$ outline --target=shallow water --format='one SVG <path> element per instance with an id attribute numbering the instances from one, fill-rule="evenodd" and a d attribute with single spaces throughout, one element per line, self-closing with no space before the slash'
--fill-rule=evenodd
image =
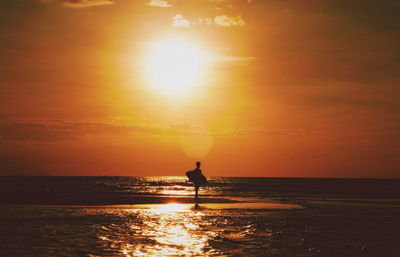
<path id="1" fill-rule="evenodd" d="M 180 204 L 167 204 L 145 209 L 141 208 L 101 207 L 23 206 L 2 208 L 2 221 L 7 220 L 7 224 L 1 223 L 1 232 L 7 235 L 3 243 L 3 254 L 10 256 L 46 256 L 51 255 L 122 256 L 201 256 L 214 255 L 218 256 L 242 252 L 244 248 L 260 248 L 264 244 L 271 232 L 267 225 L 257 222 L 257 217 L 268 215 L 267 211 L 233 210 L 209 209 Z"/>
<path id="2" fill-rule="evenodd" d="M 374 257 L 381 256 L 400 257 L 400 248 L 397 241 L 400 236 L 400 202 L 397 197 L 399 180 L 345 180 L 311 179 L 227 178 L 211 179 L 210 186 L 202 190 L 201 205 L 187 204 L 192 200 L 193 188 L 181 177 L 132 178 L 128 177 L 0 177 L 1 204 L 0 209 L 0 256 L 275 256 L 301 256 L 348 257 L 359 256 Z M 372 186 L 376 189 L 375 197 L 370 198 Z"/>
<path id="3" fill-rule="evenodd" d="M 339 256 L 399 256 L 400 252 L 397 241 L 400 235 L 400 229 L 397 225 L 400 212 L 399 206 L 373 208 L 362 205 L 349 207 L 336 204 L 310 206 L 303 209 L 248 209 L 212 208 L 183 204 L 159 204 L 145 208 L 137 206 L 2 206 L 0 213 L 0 256 Z"/>

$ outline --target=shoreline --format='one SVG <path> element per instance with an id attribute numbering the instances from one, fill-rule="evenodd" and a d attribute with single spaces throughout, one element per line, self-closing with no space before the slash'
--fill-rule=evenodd
<path id="1" fill-rule="evenodd" d="M 218 205 L 223 205 L 228 208 L 235 208 L 242 209 L 246 208 L 253 209 L 268 209 L 277 207 L 281 205 L 282 208 L 289 205 L 300 206 L 304 208 L 317 208 L 321 206 L 330 206 L 334 205 L 359 207 L 363 206 L 378 207 L 400 207 L 400 199 L 382 199 L 378 198 L 372 199 L 336 198 L 310 197 L 268 197 L 264 198 L 254 197 L 231 197 L 233 196 L 221 197 L 206 196 L 200 197 L 197 203 L 201 205 L 209 205 L 213 208 L 219 209 Z M 80 198 L 56 197 L 46 197 L 42 198 L 34 197 L 28 197 L 24 199 L 15 199 L 9 198 L 0 200 L 0 207 L 3 206 L 90 206 L 95 207 L 104 206 L 113 207 L 128 206 L 159 205 L 174 204 L 191 205 L 196 204 L 195 199 L 191 196 L 133 196 L 131 197 L 84 197 Z"/>

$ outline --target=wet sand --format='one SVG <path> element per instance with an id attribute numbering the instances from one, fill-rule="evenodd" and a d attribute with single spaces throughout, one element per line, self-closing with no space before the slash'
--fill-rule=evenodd
<path id="1" fill-rule="evenodd" d="M 294 204 L 272 203 L 264 202 L 260 202 L 256 203 L 252 202 L 240 202 L 236 203 L 202 203 L 194 206 L 193 204 L 177 204 L 173 203 L 165 204 L 148 204 L 134 205 L 124 206 L 129 208 L 138 209 L 157 209 L 168 208 L 173 210 L 174 207 L 180 207 L 177 209 L 196 209 L 201 210 L 210 209 L 214 209 L 218 210 L 223 209 L 244 209 L 257 210 L 261 209 L 266 210 L 289 209 L 301 209 L 306 208 L 300 205 Z M 115 206 L 118 207 L 123 207 L 121 206 Z"/>

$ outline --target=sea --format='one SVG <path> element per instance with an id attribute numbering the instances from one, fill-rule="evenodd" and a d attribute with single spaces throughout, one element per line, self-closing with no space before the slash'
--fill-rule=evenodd
<path id="1" fill-rule="evenodd" d="M 209 177 L 207 186 L 200 188 L 200 198 L 195 201 L 193 185 L 184 177 L 177 176 L 151 177 L 108 176 L 102 177 L 18 176 L 10 177 L 0 177 L 0 256 L 275 256 L 335 256 L 339 257 L 354 256 L 400 256 L 400 179 L 273 178 L 253 177 Z"/>

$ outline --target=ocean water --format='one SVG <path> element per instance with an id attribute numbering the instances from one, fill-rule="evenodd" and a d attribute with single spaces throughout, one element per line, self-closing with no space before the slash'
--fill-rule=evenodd
<path id="1" fill-rule="evenodd" d="M 28 177 L 0 177 L 0 203 L 43 204 L 123 204 L 140 202 L 145 203 L 150 201 L 154 197 L 178 197 L 185 198 L 193 195 L 193 187 L 184 176 L 143 177 L 60 177 L 46 176 Z M 266 198 L 275 197 L 288 198 L 319 197 L 328 198 L 400 198 L 400 179 L 332 179 L 310 178 L 269 178 L 247 177 L 210 177 L 207 186 L 200 189 L 200 194 L 204 197 L 249 197 Z"/>
<path id="2" fill-rule="evenodd" d="M 400 256 L 400 246 L 398 242 L 400 235 L 400 180 L 354 179 L 255 178 L 210 178 L 210 184 L 200 191 L 200 205 L 193 205 L 193 187 L 182 177 L 0 177 L 0 256 L 339 256 Z M 294 204 L 303 208 L 290 208 Z"/>

